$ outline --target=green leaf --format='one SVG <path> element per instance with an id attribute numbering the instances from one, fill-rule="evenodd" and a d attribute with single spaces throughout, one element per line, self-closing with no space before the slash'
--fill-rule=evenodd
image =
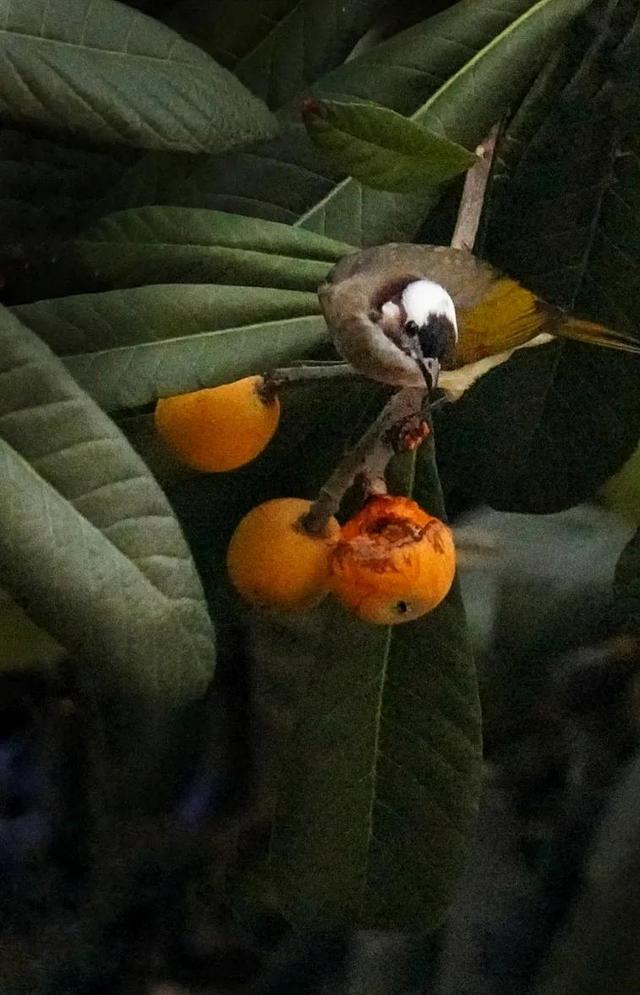
<path id="1" fill-rule="evenodd" d="M 274 134 L 276 124 L 264 105 L 251 95 L 229 72 L 160 23 L 112 0 L 0 0 L 0 73 L 3 83 L 0 93 L 0 111 L 5 119 L 21 124 L 74 134 L 98 143 L 120 142 L 145 148 L 208 152 L 218 152 Z"/>
<path id="2" fill-rule="evenodd" d="M 507 125 L 499 134 L 496 146 L 491 181 L 485 203 L 484 214 L 493 220 L 500 207 L 504 187 L 508 187 L 522 158 L 549 116 L 553 114 L 557 106 L 558 96 L 573 78 L 585 54 L 585 47 L 583 18 L 579 18 L 566 34 L 566 41 L 550 56 Z M 499 242 L 496 236 L 495 249 L 499 249 Z"/>
<path id="3" fill-rule="evenodd" d="M 345 83 L 349 95 L 388 104 L 401 113 L 411 113 L 413 120 L 466 147 L 476 147 L 522 91 L 556 41 L 558 35 L 589 2 L 566 3 L 555 0 L 540 0 L 535 4 L 513 2 L 489 8 L 463 0 L 452 8 L 409 30 L 324 78 L 317 89 L 319 95 L 335 93 L 342 96 Z M 348 180 L 335 191 L 332 200 L 309 211 L 300 223 L 314 230 L 325 231 L 331 212 L 343 212 L 360 194 L 354 180 Z M 426 99 L 413 106 L 413 89 L 407 86 L 407 68 L 421 78 Z M 439 194 L 432 192 L 421 199 L 421 219 L 436 204 Z"/>
<path id="4" fill-rule="evenodd" d="M 505 132 L 502 153 L 504 171 L 502 180 L 491 198 L 484 251 L 494 263 L 506 269 L 543 297 L 568 308 L 574 307 L 591 251 L 594 221 L 599 215 L 601 200 L 612 179 L 611 172 L 618 139 L 618 128 L 614 111 L 615 97 L 611 81 L 611 48 L 615 41 L 614 28 L 599 18 L 591 37 L 586 34 L 587 49 L 570 78 L 563 80 L 561 69 L 575 61 L 575 39 L 563 47 L 563 66 L 548 69 Z M 581 37 L 585 46 L 584 25 Z"/>
<path id="5" fill-rule="evenodd" d="M 462 0 L 449 9 L 409 29 L 347 63 L 318 82 L 312 91 L 316 97 L 349 100 L 367 99 L 409 116 L 440 135 L 474 149 L 523 91 L 572 18 L 589 4 L 584 0 L 498 0 L 489 8 L 475 0 Z M 153 159 L 141 163 L 115 192 L 111 207 L 145 203 L 177 203 L 246 213 L 286 222 L 358 245 L 411 239 L 436 201 L 437 195 L 401 195 L 365 189 L 355 180 L 340 176 L 316 151 L 301 126 L 292 125 L 278 140 L 236 155 L 196 163 Z"/>
<path id="6" fill-rule="evenodd" d="M 347 925 L 352 928 L 432 929 L 442 920 L 473 840 L 478 801 L 481 759 L 479 714 L 476 681 L 459 593 L 456 587 L 440 607 L 417 622 L 387 629 L 364 625 L 330 602 L 301 620 L 256 618 L 253 645 L 256 663 L 256 693 L 262 721 L 266 723 L 273 751 L 269 780 L 272 820 L 268 849 L 243 880 L 238 903 L 244 907 L 265 901 L 297 926 Z M 440 516 L 444 514 L 431 445 L 426 447 L 418 473 L 406 465 L 395 473 L 419 481 L 414 494 L 423 506 Z"/>
<path id="7" fill-rule="evenodd" d="M 640 173 L 632 145 L 620 148 L 614 106 L 615 90 L 608 82 L 613 60 L 611 45 L 624 43 L 624 26 L 636 12 L 624 8 L 605 32 L 600 21 L 595 26 L 596 37 L 571 81 L 556 96 L 550 113 L 547 101 L 537 101 L 528 109 L 534 121 L 542 106 L 542 120 L 527 125 L 532 136 L 525 149 L 519 148 L 513 168 L 489 214 L 485 253 L 542 296 L 636 336 L 640 309 L 637 275 L 640 252 L 637 186 Z M 559 511 L 591 496 L 623 464 L 637 444 L 640 431 L 639 367 L 637 358 L 569 341 L 519 352 L 504 365 L 485 376 L 459 403 L 443 413 L 439 423 L 442 475 L 446 490 L 456 489 L 503 510 L 541 512 Z M 525 113 L 515 119 L 519 134 L 527 131 Z"/>
<path id="8" fill-rule="evenodd" d="M 327 71 L 343 61 L 356 43 L 372 25 L 390 0 L 256 0 L 224 0 L 214 5 L 195 0 L 181 0 L 172 11 L 170 22 L 177 30 L 195 40 L 221 63 L 230 67 L 244 84 L 271 107 L 279 107 Z"/>
<path id="9" fill-rule="evenodd" d="M 58 241 L 75 233 L 81 225 L 82 216 L 97 199 L 106 193 L 124 172 L 130 159 L 73 148 L 7 129 L 0 129 L 0 247 L 4 259 L 31 260 L 35 249 L 47 242 Z"/>
<path id="10" fill-rule="evenodd" d="M 300 0 L 235 0 L 219 0 L 213 3 L 204 3 L 199 0 L 177 0 L 163 19 L 182 35 L 195 41 L 219 62 L 231 69 L 246 55 L 263 42 L 265 38 L 282 19 L 287 18 Z"/>
<path id="11" fill-rule="evenodd" d="M 14 313 L 41 336 L 64 360 L 66 368 L 106 411 L 149 404 L 159 398 L 225 382 L 303 358 L 311 349 L 327 342 L 327 332 L 315 294 L 251 287 L 217 286 L 179 284 L 152 286 L 48 300 L 15 308 Z"/>
<path id="12" fill-rule="evenodd" d="M 307 101 L 303 110 L 305 124 L 312 140 L 336 165 L 367 186 L 377 189 L 402 193 L 417 189 L 431 189 L 466 171 L 476 160 L 477 156 L 453 142 L 443 138 L 391 110 L 379 106 L 331 101 Z"/>
<path id="13" fill-rule="evenodd" d="M 3 587 L 26 609 L 29 615 L 91 670 L 91 681 L 102 695 L 112 695 L 169 713 L 202 694 L 211 676 L 214 660 L 213 635 L 200 586 L 188 549 L 166 499 L 150 473 L 114 425 L 83 392 L 44 344 L 5 309 L 1 311 L 0 324 L 3 388 L 0 405 L 0 565 Z"/>
<path id="14" fill-rule="evenodd" d="M 54 670 L 56 666 L 66 655 L 64 649 L 46 632 L 34 624 L 21 608 L 4 593 L 0 590 L 0 673 L 8 671 L 13 672 L 23 669 L 32 672 L 45 672 Z"/>
<path id="15" fill-rule="evenodd" d="M 315 291 L 324 279 L 332 264 L 353 249 L 347 244 L 295 229 L 290 226 L 221 212 L 173 207 L 148 207 L 116 213 L 101 220 L 76 243 L 81 259 L 100 280 L 119 286 L 176 281 L 240 284 Z"/>
<path id="16" fill-rule="evenodd" d="M 610 182 L 604 191 L 588 259 L 577 297 L 576 306 L 615 328 L 637 337 L 640 333 L 640 200 L 638 193 L 640 180 L 640 142 L 635 136 L 622 141 L 615 151 Z"/>
<path id="17" fill-rule="evenodd" d="M 566 341 L 517 351 L 509 361 L 486 375 L 457 403 L 449 406 L 438 419 L 440 472 L 446 490 L 456 490 L 471 499 L 505 511 L 548 513 L 562 510 L 592 496 L 599 486 L 615 472 L 637 443 L 640 432 L 639 356 L 608 353 L 599 348 Z"/>
<path id="18" fill-rule="evenodd" d="M 599 500 L 623 518 L 640 526 L 640 447 L 637 446 L 629 458 L 620 469 L 610 478 L 604 484 L 598 495 Z"/>

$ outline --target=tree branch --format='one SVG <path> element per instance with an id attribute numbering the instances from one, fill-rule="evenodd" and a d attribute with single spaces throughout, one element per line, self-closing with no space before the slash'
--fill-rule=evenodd
<path id="1" fill-rule="evenodd" d="M 416 448 L 428 432 L 428 427 L 424 419 L 424 406 L 427 394 L 426 388 L 403 388 L 391 397 L 378 417 L 356 444 L 341 461 L 321 489 L 309 512 L 301 521 L 303 529 L 313 536 L 324 535 L 329 518 L 338 510 L 345 493 L 353 484 L 356 479 L 360 479 L 369 493 L 385 491 L 384 475 L 388 462 L 395 453 Z"/>
<path id="2" fill-rule="evenodd" d="M 458 248 L 472 250 L 475 242 L 483 208 L 487 186 L 494 156 L 499 125 L 495 125 L 488 136 L 479 147 L 477 151 L 480 158 L 467 172 L 458 212 L 455 228 L 450 244 L 452 248 Z"/>
<path id="3" fill-rule="evenodd" d="M 259 391 L 264 400 L 271 400 L 281 387 L 310 380 L 346 378 L 344 379 L 362 379 L 362 375 L 348 363 L 341 361 L 316 362 L 302 363 L 288 367 L 279 368 L 263 374 L 263 383 Z"/>

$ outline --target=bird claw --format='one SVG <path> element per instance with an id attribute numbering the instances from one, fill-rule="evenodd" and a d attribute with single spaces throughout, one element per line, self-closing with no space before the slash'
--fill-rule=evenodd
<path id="1" fill-rule="evenodd" d="M 431 432 L 429 425 L 422 416 L 411 414 L 392 426 L 384 437 L 384 441 L 391 446 L 395 453 L 414 452 L 418 447 Z"/>

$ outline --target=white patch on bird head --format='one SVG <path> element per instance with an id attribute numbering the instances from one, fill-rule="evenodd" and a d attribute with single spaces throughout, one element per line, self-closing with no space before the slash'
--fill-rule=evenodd
<path id="1" fill-rule="evenodd" d="M 402 294 L 401 299 L 406 315 L 406 321 L 413 321 L 420 327 L 426 325 L 431 315 L 443 315 L 447 317 L 453 326 L 457 342 L 458 334 L 455 307 L 451 297 L 442 286 L 428 279 L 420 279 L 407 284 Z"/>

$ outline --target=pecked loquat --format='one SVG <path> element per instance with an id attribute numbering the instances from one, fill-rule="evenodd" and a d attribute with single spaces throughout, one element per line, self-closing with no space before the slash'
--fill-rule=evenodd
<path id="1" fill-rule="evenodd" d="M 251 461 L 262 452 L 276 432 L 280 415 L 280 405 L 277 396 L 266 396 L 263 391 L 264 379 L 260 376 L 251 376 L 234 382 L 215 387 L 159 399 L 155 411 L 155 424 L 160 437 L 181 461 L 194 469 L 206 472 L 221 472 L 233 470 Z"/>
<path id="2" fill-rule="evenodd" d="M 455 551 L 451 530 L 440 520 L 430 515 L 409 498 L 384 495 L 371 498 L 364 507 L 344 525 L 332 556 L 331 587 L 336 597 L 362 619 L 377 624 L 389 625 L 413 620 L 435 608 L 447 594 L 453 582 L 455 571 Z"/>
<path id="3" fill-rule="evenodd" d="M 339 524 L 334 518 L 330 518 L 324 536 L 316 537 L 305 532 L 301 521 L 311 508 L 310 501 L 294 498 L 282 498 L 268 501 L 252 509 L 239 523 L 230 541 L 227 556 L 228 573 L 234 586 L 247 601 L 259 606 L 284 610 L 306 610 L 321 600 L 328 591 L 332 547 L 340 532 Z"/>

